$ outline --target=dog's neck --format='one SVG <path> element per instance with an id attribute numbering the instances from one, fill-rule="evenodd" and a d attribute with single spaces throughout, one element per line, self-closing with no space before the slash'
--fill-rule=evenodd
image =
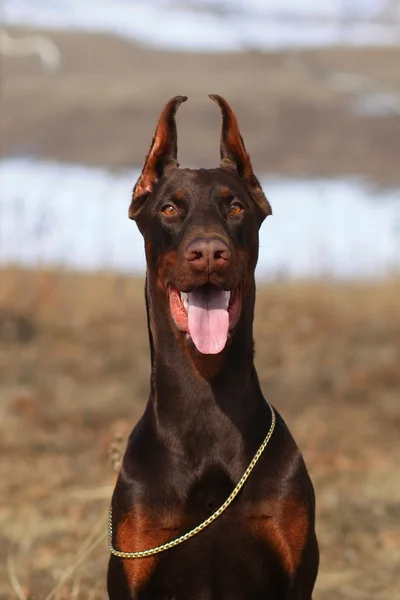
<path id="1" fill-rule="evenodd" d="M 194 415 L 205 414 L 209 411 L 221 411 L 235 422 L 244 420 L 254 412 L 257 404 L 262 398 L 257 375 L 254 365 L 253 348 L 253 325 L 255 290 L 254 281 L 243 299 L 242 314 L 237 326 L 225 349 L 219 355 L 203 355 L 197 351 L 193 344 L 185 339 L 185 333 L 178 332 L 169 313 L 169 305 L 160 299 L 159 293 L 148 279 L 146 285 L 146 299 L 151 355 L 151 389 L 150 400 L 159 419 L 169 420 L 178 418 L 187 421 Z"/>

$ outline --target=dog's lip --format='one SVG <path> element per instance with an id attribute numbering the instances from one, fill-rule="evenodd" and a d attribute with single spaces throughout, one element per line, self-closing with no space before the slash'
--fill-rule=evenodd
<path id="1" fill-rule="evenodd" d="M 207 281 L 200 284 L 195 284 L 187 285 L 182 287 L 178 287 L 172 283 L 168 283 L 167 286 L 168 289 L 174 289 L 180 293 L 184 293 L 188 294 L 193 292 L 193 291 L 202 287 L 212 286 L 218 288 L 227 292 L 231 292 L 235 290 L 239 286 L 233 287 L 233 288 Z"/>
<path id="2" fill-rule="evenodd" d="M 171 283 L 167 284 L 168 294 L 170 297 L 171 292 L 180 295 L 182 301 L 189 298 L 189 294 L 193 292 L 202 288 L 206 291 L 208 289 L 217 288 L 225 293 L 225 299 L 229 301 L 234 298 L 237 292 L 241 290 L 241 283 L 234 287 L 227 287 L 208 282 L 202 284 L 196 285 L 186 286 L 181 289 Z"/>

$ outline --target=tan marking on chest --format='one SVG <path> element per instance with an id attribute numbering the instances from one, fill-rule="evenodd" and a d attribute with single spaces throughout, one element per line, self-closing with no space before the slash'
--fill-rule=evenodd
<path id="1" fill-rule="evenodd" d="M 154 515 L 144 508 L 140 507 L 136 507 L 117 525 L 116 545 L 117 549 L 124 552 L 137 552 L 153 548 L 163 544 L 172 539 L 178 535 L 178 519 L 165 515 Z M 148 582 L 157 564 L 159 554 L 153 556 L 142 558 L 128 559 L 122 559 L 123 567 L 131 592 L 139 590 Z"/>
<path id="2" fill-rule="evenodd" d="M 289 575 L 293 575 L 300 563 L 302 554 L 306 541 L 309 528 L 309 518 L 307 509 L 304 504 L 292 499 L 283 499 L 285 500 L 272 501 L 259 506 L 256 510 L 252 510 L 249 516 L 250 523 L 253 530 L 257 535 L 265 539 L 278 555 L 285 570 Z"/>

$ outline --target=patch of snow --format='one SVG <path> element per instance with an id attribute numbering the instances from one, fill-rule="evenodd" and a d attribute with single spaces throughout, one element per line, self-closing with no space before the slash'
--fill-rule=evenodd
<path id="1" fill-rule="evenodd" d="M 247 49 L 274 50 L 289 47 L 293 48 L 338 45 L 397 45 L 400 41 L 400 15 L 385 15 L 385 0 L 322 0 L 318 3 L 313 0 L 234 0 L 199 0 L 195 2 L 175 2 L 163 0 L 6 0 L 3 4 L 3 20 L 5 24 L 32 25 L 40 27 L 76 29 L 109 33 L 154 47 L 196 51 L 242 51 Z"/>
<path id="2" fill-rule="evenodd" d="M 114 269 L 126 272 L 143 272 L 145 267 L 143 240 L 135 225 L 127 216 L 131 192 L 140 171 L 135 170 L 116 173 L 102 169 L 25 159 L 0 160 L 0 264 L 16 262 L 26 265 L 59 265 L 81 269 Z M 261 181 L 273 208 L 273 216 L 266 219 L 260 231 L 260 252 L 257 272 L 260 277 L 289 277 L 330 275 L 337 277 L 351 277 L 382 276 L 400 267 L 400 190 L 384 191 L 373 185 L 357 180 L 298 180 L 263 176 Z"/>

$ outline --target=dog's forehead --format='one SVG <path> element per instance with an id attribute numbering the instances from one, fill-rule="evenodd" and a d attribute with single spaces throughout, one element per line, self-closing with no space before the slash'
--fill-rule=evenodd
<path id="1" fill-rule="evenodd" d="M 207 169 L 199 169 L 179 168 L 173 170 L 165 179 L 164 183 L 161 187 L 161 194 L 173 195 L 177 198 L 204 196 L 205 191 L 208 195 L 214 192 L 223 196 L 233 195 L 242 193 L 246 193 L 245 188 L 237 175 L 221 168 Z"/>

